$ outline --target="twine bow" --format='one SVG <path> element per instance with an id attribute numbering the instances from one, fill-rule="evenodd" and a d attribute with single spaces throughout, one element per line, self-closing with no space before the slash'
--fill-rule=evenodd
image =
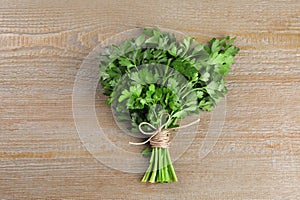
<path id="1" fill-rule="evenodd" d="M 144 142 L 138 143 L 129 142 L 130 144 L 135 145 L 141 145 L 145 144 L 150 141 L 150 143 L 151 147 L 156 148 L 154 147 L 168 148 L 170 143 L 170 141 L 169 132 L 175 130 L 182 128 L 185 128 L 197 123 L 201 120 L 199 119 L 195 120 L 195 121 L 183 126 L 178 127 L 174 128 L 164 129 L 166 125 L 170 122 L 171 118 L 169 114 L 167 113 L 163 113 L 160 117 L 160 124 L 158 128 L 157 128 L 153 125 L 147 122 L 141 122 L 139 125 L 139 130 L 142 134 L 146 135 L 150 135 L 150 137 L 146 140 Z M 155 131 L 149 132 L 147 132 L 142 129 L 143 124 L 144 125 L 146 125 L 154 130 Z M 163 116 L 166 115 L 167 115 L 168 119 L 164 124 L 163 122 Z"/>

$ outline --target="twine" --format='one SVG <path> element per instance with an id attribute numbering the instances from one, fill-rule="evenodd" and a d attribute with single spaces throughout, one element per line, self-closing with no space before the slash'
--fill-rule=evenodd
<path id="1" fill-rule="evenodd" d="M 146 140 L 144 142 L 138 143 L 129 142 L 130 144 L 135 145 L 142 145 L 148 143 L 149 141 L 152 148 L 158 147 L 163 148 L 168 148 L 170 144 L 170 136 L 169 138 L 170 131 L 173 131 L 181 128 L 185 128 L 197 123 L 201 120 L 199 119 L 197 119 L 197 120 L 186 125 L 174 128 L 164 129 L 165 126 L 170 122 L 171 118 L 169 114 L 167 113 L 163 113 L 160 117 L 160 124 L 158 128 L 157 128 L 153 125 L 147 122 L 143 122 L 139 124 L 139 130 L 142 134 L 146 135 L 150 135 L 150 137 Z M 143 125 L 146 125 L 153 129 L 155 131 L 149 132 L 145 132 L 142 128 Z M 167 122 L 163 123 L 163 116 L 166 115 L 167 115 L 168 119 Z"/>

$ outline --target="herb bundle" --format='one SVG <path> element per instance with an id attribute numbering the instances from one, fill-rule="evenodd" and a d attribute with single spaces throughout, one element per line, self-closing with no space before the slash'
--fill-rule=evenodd
<path id="1" fill-rule="evenodd" d="M 150 142 L 151 147 L 144 150 L 143 154 L 151 153 L 150 163 L 149 167 L 141 182 L 174 182 L 178 180 L 173 166 L 171 160 L 168 148 L 173 131 L 179 128 L 178 125 L 179 120 L 189 115 L 197 113 L 201 110 L 206 111 L 211 111 L 224 95 L 227 91 L 225 84 L 224 76 L 229 72 L 231 64 L 234 62 L 234 57 L 240 49 L 232 45 L 235 38 L 226 37 L 220 40 L 215 38 L 211 40 L 208 44 L 195 44 L 195 39 L 186 36 L 182 41 L 177 41 L 175 35 L 165 32 L 163 32 L 156 28 L 146 28 L 138 38 L 127 40 L 118 46 L 114 45 L 107 47 L 101 55 L 100 68 L 100 82 L 106 96 L 110 96 L 106 103 L 113 106 L 117 120 L 130 124 L 130 130 L 133 132 L 139 132 L 149 136 L 149 139 L 141 143 L 132 143 L 138 145 Z"/>

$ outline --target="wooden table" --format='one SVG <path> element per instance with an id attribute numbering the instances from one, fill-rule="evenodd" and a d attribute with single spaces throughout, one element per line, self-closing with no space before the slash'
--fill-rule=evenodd
<path id="1" fill-rule="evenodd" d="M 300 199 L 300 29 L 300 4 L 299 0 L 275 1 L 198 1 L 194 0 L 180 1 L 51 1 L 26 1 L 2 0 L 0 7 L 0 121 L 0 199 L 203 199 Z M 235 44 L 241 48 L 231 72 L 227 77 L 229 92 L 226 98 L 226 116 L 221 133 L 212 149 L 207 156 L 200 158 L 199 153 L 211 124 L 212 114 L 204 114 L 201 120 L 199 132 L 191 145 L 174 164 L 179 178 L 179 182 L 170 184 L 145 184 L 139 182 L 142 174 L 133 174 L 114 169 L 97 160 L 80 139 L 73 117 L 72 102 L 73 89 L 76 76 L 84 59 L 100 42 L 121 32 L 135 27 L 156 26 L 181 31 L 198 39 L 206 41 L 213 37 L 229 35 L 238 37 Z M 110 112 L 99 107 L 104 101 L 98 92 L 96 98 L 96 112 L 100 115 L 106 112 L 108 125 L 112 120 Z M 114 143 L 121 144 L 131 138 L 127 136 L 119 140 L 120 136 L 108 138 Z M 138 152 L 139 147 L 131 147 L 129 151 Z"/>

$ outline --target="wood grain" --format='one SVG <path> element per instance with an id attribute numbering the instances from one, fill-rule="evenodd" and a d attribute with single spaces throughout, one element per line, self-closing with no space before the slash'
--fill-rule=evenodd
<path id="1" fill-rule="evenodd" d="M 198 1 L 194 0 L 180 1 L 139 1 L 135 0 L 123 1 L 31 1 L 2 0 L 0 7 L 0 139 L 0 199 L 7 199 L 300 199 L 300 20 L 300 4 L 299 0 L 277 1 L 233 1 Z M 237 36 L 236 44 L 241 50 L 227 80 L 229 91 L 227 97 L 226 118 L 222 133 L 212 151 L 203 159 L 199 159 L 198 153 L 210 123 L 211 114 L 204 114 L 199 133 L 190 148 L 174 163 L 180 182 L 173 184 L 143 184 L 139 182 L 141 175 L 121 172 L 110 168 L 95 159 L 83 146 L 78 136 L 74 122 L 72 110 L 72 95 L 75 78 L 81 64 L 90 51 L 103 40 L 132 27 L 157 26 L 181 31 L 200 40 L 226 35 Z M 104 100 L 96 96 L 96 111 L 101 114 Z"/>

